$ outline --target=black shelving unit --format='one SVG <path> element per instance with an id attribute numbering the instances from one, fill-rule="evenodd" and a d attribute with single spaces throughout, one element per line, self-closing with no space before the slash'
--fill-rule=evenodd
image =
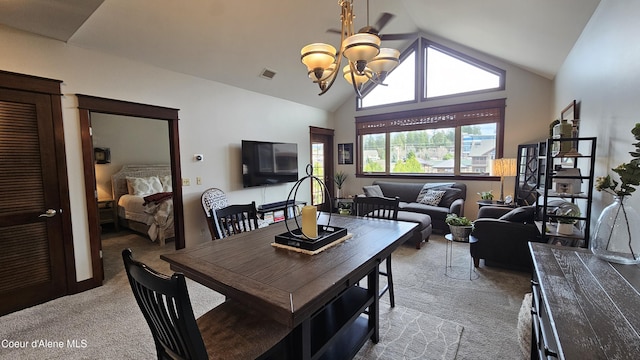
<path id="1" fill-rule="evenodd" d="M 584 138 L 558 138 L 548 139 L 546 143 L 541 143 L 539 149 L 545 152 L 540 152 L 538 173 L 539 195 L 536 205 L 537 224 L 543 239 L 550 243 L 583 247 L 589 247 L 591 216 L 591 212 L 594 184 L 594 176 L 596 141 L 596 137 L 588 137 Z M 550 200 L 559 199 L 578 205 L 581 210 L 580 216 L 564 216 L 555 214 L 551 211 L 554 207 L 550 205 Z M 578 221 L 579 226 L 573 226 L 573 234 L 561 234 L 557 232 L 558 219 L 568 219 Z M 559 145 L 563 142 L 570 142 L 572 146 L 570 152 L 561 152 L 557 149 L 566 149 Z M 578 184 L 579 190 L 570 186 L 570 191 L 565 191 L 560 184 L 569 183 Z M 579 169 L 579 173 L 566 171 L 566 169 Z"/>

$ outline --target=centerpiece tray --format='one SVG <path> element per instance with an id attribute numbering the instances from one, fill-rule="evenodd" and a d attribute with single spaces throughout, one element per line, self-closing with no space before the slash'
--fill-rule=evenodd
<path id="1" fill-rule="evenodd" d="M 275 236 L 275 243 L 305 250 L 314 251 L 319 249 L 333 242 L 343 238 L 347 235 L 347 229 L 333 226 L 318 225 L 318 237 L 315 239 L 309 240 L 302 235 L 301 229 L 295 229 L 290 232 L 283 233 Z"/>

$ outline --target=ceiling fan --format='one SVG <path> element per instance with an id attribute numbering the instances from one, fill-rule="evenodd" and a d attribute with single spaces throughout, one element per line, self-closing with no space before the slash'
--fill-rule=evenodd
<path id="1" fill-rule="evenodd" d="M 374 26 L 370 26 L 369 23 L 370 16 L 369 15 L 369 0 L 367 0 L 367 25 L 358 30 L 358 33 L 367 33 L 377 35 L 381 41 L 386 41 L 401 40 L 410 39 L 416 36 L 416 33 L 409 33 L 387 34 L 380 34 L 380 32 L 387 24 L 390 21 L 396 16 L 390 13 L 385 12 L 381 13 Z M 327 32 L 340 34 L 342 31 L 335 29 L 328 29 Z"/>

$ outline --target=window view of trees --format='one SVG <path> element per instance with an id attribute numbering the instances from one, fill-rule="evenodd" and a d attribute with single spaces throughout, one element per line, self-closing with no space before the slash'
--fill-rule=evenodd
<path id="1" fill-rule="evenodd" d="M 456 165 L 456 153 L 460 153 L 460 173 L 488 174 L 489 161 L 495 157 L 497 123 L 486 124 L 397 132 L 389 132 L 389 165 L 391 174 L 454 174 Z M 386 160 L 386 134 L 369 134 L 363 136 L 363 172 L 385 172 Z M 456 130 L 461 132 L 461 146 L 458 150 L 455 144 Z"/>

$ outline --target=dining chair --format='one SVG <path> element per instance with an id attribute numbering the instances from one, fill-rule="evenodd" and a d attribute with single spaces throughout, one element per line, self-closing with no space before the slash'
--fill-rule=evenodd
<path id="1" fill-rule="evenodd" d="M 217 188 L 209 188 L 202 193 L 201 197 L 201 201 L 202 205 L 207 221 L 212 240 L 216 238 L 215 228 L 212 221 L 212 209 L 221 209 L 228 206 L 228 200 L 226 194 L 221 190 Z"/>
<path id="2" fill-rule="evenodd" d="M 255 230 L 259 228 L 257 211 L 255 202 L 249 203 L 251 204 L 231 205 L 227 206 L 221 209 L 212 209 L 212 225 L 214 228 L 216 238 L 221 239 L 231 235 L 238 234 L 243 232 Z"/>
<path id="3" fill-rule="evenodd" d="M 399 205 L 399 198 L 373 197 L 358 196 L 354 198 L 354 213 L 356 216 L 385 219 L 397 220 Z M 385 259 L 386 267 L 386 271 L 379 270 L 379 275 L 385 276 L 387 279 L 387 284 L 380 292 L 379 296 L 382 297 L 388 290 L 389 294 L 390 302 L 391 307 L 395 307 L 395 301 L 393 283 L 392 267 L 391 254 Z"/>
<path id="4" fill-rule="evenodd" d="M 232 300 L 228 300 L 214 308 L 196 320 L 192 308 L 184 274 L 175 273 L 170 277 L 154 270 L 142 263 L 133 259 L 131 249 L 123 249 L 122 255 L 127 275 L 135 298 L 151 331 L 156 347 L 158 359 L 278 359 L 287 358 L 287 352 L 291 344 L 288 337 L 290 331 L 288 327 L 266 317 Z"/>

